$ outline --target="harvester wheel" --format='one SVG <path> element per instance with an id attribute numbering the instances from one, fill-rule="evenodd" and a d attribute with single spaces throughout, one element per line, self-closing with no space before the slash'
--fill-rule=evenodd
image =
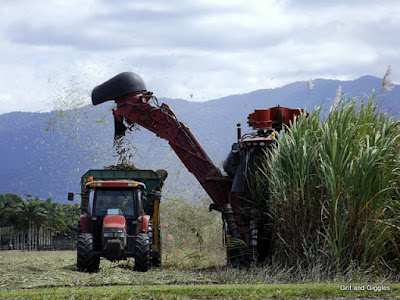
<path id="1" fill-rule="evenodd" d="M 227 265 L 230 267 L 236 267 L 234 268 L 242 267 L 242 262 L 241 264 L 243 254 L 241 253 L 239 249 L 235 248 L 229 248 L 228 246 L 227 251 Z"/>
<path id="2" fill-rule="evenodd" d="M 151 260 L 151 249 L 150 236 L 147 234 L 142 233 L 144 234 L 139 234 L 136 236 L 135 243 L 135 263 L 134 267 L 135 271 L 143 272 L 147 272 L 150 268 Z"/>
<path id="3" fill-rule="evenodd" d="M 83 272 L 94 272 L 98 271 L 100 262 L 100 257 L 94 256 L 93 249 L 93 238 L 92 234 L 80 234 L 78 238 L 77 247 L 77 267 L 78 271 Z"/>
<path id="4" fill-rule="evenodd" d="M 253 262 L 250 253 L 246 253 L 243 249 L 231 249 L 227 248 L 227 264 L 229 267 L 240 268 L 246 268 L 250 267 Z"/>

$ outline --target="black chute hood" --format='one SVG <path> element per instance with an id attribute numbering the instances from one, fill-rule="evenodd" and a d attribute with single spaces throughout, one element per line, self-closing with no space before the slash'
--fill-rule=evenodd
<path id="1" fill-rule="evenodd" d="M 135 73 L 131 72 L 124 72 L 117 75 L 105 82 L 95 87 L 92 92 L 92 101 L 93 105 L 97 105 L 110 100 L 114 100 L 119 97 L 123 96 L 130 93 L 141 91 L 145 91 L 146 89 L 145 83 L 141 77 Z"/>

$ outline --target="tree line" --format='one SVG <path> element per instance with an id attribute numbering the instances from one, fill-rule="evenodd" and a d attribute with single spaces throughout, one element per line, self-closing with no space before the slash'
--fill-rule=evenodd
<path id="1" fill-rule="evenodd" d="M 53 202 L 51 198 L 43 200 L 38 197 L 34 197 L 31 195 L 26 195 L 26 199 L 14 194 L 6 193 L 8 194 L 0 194 L 0 249 L 38 250 L 43 249 L 50 249 L 52 244 L 52 237 L 55 235 L 62 235 L 68 237 L 74 237 L 76 234 L 76 229 L 80 211 L 80 205 L 62 204 Z"/>

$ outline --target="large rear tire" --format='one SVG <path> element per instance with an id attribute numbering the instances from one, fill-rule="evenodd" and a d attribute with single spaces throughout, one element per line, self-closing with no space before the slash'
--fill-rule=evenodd
<path id="1" fill-rule="evenodd" d="M 135 271 L 143 272 L 147 272 L 150 268 L 151 262 L 151 249 L 150 236 L 147 234 L 139 234 L 136 236 L 135 243 L 135 263 L 134 267 Z"/>
<path id="2" fill-rule="evenodd" d="M 100 262 L 100 257 L 96 257 L 93 252 L 93 238 L 92 234 L 81 234 L 78 236 L 77 249 L 77 267 L 78 271 L 83 272 L 94 272 L 98 271 Z"/>

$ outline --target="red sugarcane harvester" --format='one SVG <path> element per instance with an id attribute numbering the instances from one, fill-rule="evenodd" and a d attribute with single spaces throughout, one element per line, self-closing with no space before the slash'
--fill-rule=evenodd
<path id="1" fill-rule="evenodd" d="M 131 72 L 123 72 L 93 89 L 92 94 L 92 102 L 94 106 L 109 100 L 115 100 L 116 107 L 113 111 L 115 122 L 115 137 L 121 137 L 129 125 L 137 124 L 151 131 L 160 137 L 167 140 L 172 148 L 186 167 L 196 178 L 213 201 L 209 208 L 221 212 L 226 230 L 227 252 L 227 260 L 230 265 L 247 266 L 265 256 L 269 249 L 270 241 L 263 225 L 254 217 L 255 203 L 251 197 L 248 185 L 248 177 L 256 165 L 257 156 L 264 153 L 276 140 L 275 133 L 281 131 L 284 125 L 288 125 L 298 116 L 303 113 L 303 109 L 292 109 L 278 106 L 268 109 L 259 109 L 248 116 L 248 123 L 256 132 L 246 134 L 242 136 L 239 123 L 238 130 L 238 141 L 234 143 L 224 165 L 226 176 L 217 168 L 187 127 L 179 121 L 168 105 L 164 104 L 159 105 L 157 99 L 152 92 L 147 91 L 145 84 L 140 76 Z"/>

